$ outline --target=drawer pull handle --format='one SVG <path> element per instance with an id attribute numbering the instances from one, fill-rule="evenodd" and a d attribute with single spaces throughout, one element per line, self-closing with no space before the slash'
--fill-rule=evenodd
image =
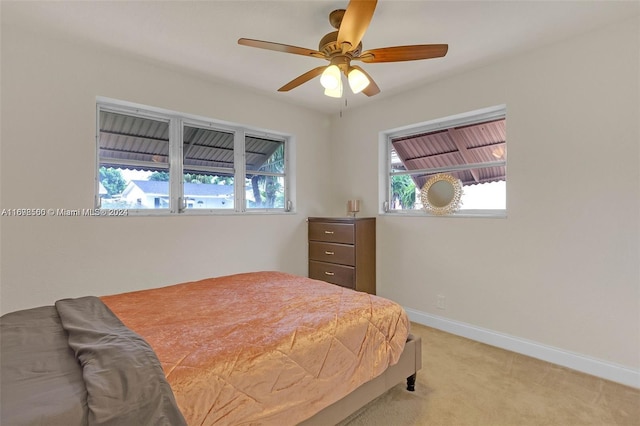
<path id="1" fill-rule="evenodd" d="M 333 255 L 336 254 L 332 251 L 325 251 L 324 253 L 327 255 Z"/>
<path id="2" fill-rule="evenodd" d="M 324 233 L 327 234 L 334 234 L 334 231 L 329 231 L 325 230 Z"/>
<path id="3" fill-rule="evenodd" d="M 329 276 L 333 276 L 336 275 L 332 272 L 325 272 L 327 271 L 323 272 L 325 273 L 325 275 Z"/>

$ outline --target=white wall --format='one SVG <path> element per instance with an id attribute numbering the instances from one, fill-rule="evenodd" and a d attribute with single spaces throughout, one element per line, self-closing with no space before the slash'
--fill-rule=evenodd
<path id="1" fill-rule="evenodd" d="M 333 118 L 334 214 L 342 214 L 347 198 L 363 198 L 363 215 L 376 215 L 378 210 L 378 135 L 381 131 L 504 103 L 507 107 L 507 142 L 508 148 L 507 219 L 403 217 L 378 216 L 378 293 L 419 312 L 513 336 L 636 370 L 640 367 L 640 232 L 639 27 L 638 18 L 432 84 L 346 113 L 342 119 Z M 436 309 L 437 295 L 446 295 L 447 310 Z M 349 187 L 336 184 L 347 181 Z M 357 160 L 358 168 L 349 167 Z"/>
<path id="2" fill-rule="evenodd" d="M 2 312 L 52 303 L 56 299 L 90 294 L 101 295 L 250 270 L 279 270 L 306 275 L 306 216 L 321 214 L 330 194 L 316 165 L 327 163 L 329 156 L 328 140 L 329 119 L 316 112 L 287 104 L 269 97 L 210 82 L 105 51 L 96 51 L 42 34 L 33 34 L 7 25 L 2 28 L 2 104 L 1 208 L 51 208 L 80 209 L 93 207 L 95 165 L 95 96 L 103 96 L 292 134 L 295 138 L 297 158 L 297 215 L 230 216 L 98 218 L 86 217 L 2 218 L 0 279 Z"/>
<path id="3" fill-rule="evenodd" d="M 347 198 L 362 198 L 362 216 L 378 214 L 378 132 L 493 105 L 507 104 L 508 164 L 508 219 L 475 219 L 378 217 L 378 291 L 411 309 L 525 339 L 635 369 L 640 368 L 640 230 L 639 27 L 637 19 L 407 92 L 394 98 L 374 100 L 366 107 L 345 110 L 343 118 L 328 118 L 263 95 L 198 79 L 150 64 L 12 28 L 2 26 L 0 201 L 1 208 L 88 208 L 92 206 L 95 150 L 95 99 L 98 95 L 290 133 L 296 136 L 298 215 L 249 217 L 223 216 L 132 218 L 0 218 L 0 308 L 2 312 L 50 303 L 61 297 L 113 293 L 242 271 L 272 268 L 306 275 L 306 216 L 344 213 Z M 434 308 L 438 293 L 447 297 L 446 311 Z M 324 165 L 333 163 L 333 185 L 327 183 Z"/>

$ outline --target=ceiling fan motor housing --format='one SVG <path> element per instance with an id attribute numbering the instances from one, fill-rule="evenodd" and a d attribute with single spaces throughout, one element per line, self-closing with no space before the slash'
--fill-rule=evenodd
<path id="1" fill-rule="evenodd" d="M 337 43 L 338 31 L 334 31 L 325 35 L 320 41 L 318 50 L 323 53 L 326 57 L 328 59 L 332 58 L 335 55 L 342 55 L 342 47 L 339 47 Z M 352 49 L 347 53 L 351 58 L 360 56 L 362 47 L 362 43 L 359 43 L 356 49 Z"/>

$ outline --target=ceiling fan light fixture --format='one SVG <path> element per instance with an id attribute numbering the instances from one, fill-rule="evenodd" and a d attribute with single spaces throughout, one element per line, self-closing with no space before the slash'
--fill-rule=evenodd
<path id="1" fill-rule="evenodd" d="M 321 76 L 320 81 L 323 87 L 328 90 L 336 90 L 341 84 L 341 76 L 340 69 L 335 65 L 329 65 L 323 72 Z"/>
<path id="2" fill-rule="evenodd" d="M 445 56 L 448 50 L 448 44 L 427 44 L 400 46 L 363 50 L 362 39 L 369 26 L 377 4 L 377 0 L 350 0 L 346 9 L 333 10 L 329 15 L 329 23 L 338 31 L 333 31 L 322 37 L 316 50 L 285 44 L 246 38 L 237 39 L 240 45 L 315 58 L 330 61 L 329 65 L 318 66 L 300 75 L 278 89 L 279 92 L 287 92 L 319 76 L 326 96 L 342 97 L 342 74 L 344 74 L 353 93 L 362 93 L 368 97 L 378 94 L 380 90 L 373 78 L 360 67 L 349 65 L 353 59 L 368 63 L 399 62 L 438 58 Z"/>
<path id="3" fill-rule="evenodd" d="M 370 84 L 370 82 L 366 75 L 361 71 L 355 68 L 349 72 L 348 77 L 349 86 L 354 94 L 360 93 L 363 90 Z"/>
<path id="4" fill-rule="evenodd" d="M 330 89 L 329 88 L 325 88 L 324 94 L 327 96 L 337 98 L 341 98 L 342 96 L 343 91 L 343 87 L 340 77 L 338 80 L 338 85 L 336 88 Z"/>

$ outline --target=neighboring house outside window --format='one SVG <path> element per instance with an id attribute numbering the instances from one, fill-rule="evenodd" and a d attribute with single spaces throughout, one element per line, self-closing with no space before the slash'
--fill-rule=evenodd
<path id="1" fill-rule="evenodd" d="M 499 106 L 436 120 L 400 129 L 381 133 L 381 155 L 384 171 L 380 187 L 382 213 L 391 214 L 427 215 L 421 203 L 420 190 L 431 177 L 439 173 L 446 173 L 461 181 L 463 190 L 460 208 L 453 216 L 479 216 L 506 217 L 506 167 L 507 161 L 506 138 L 506 106 Z"/>
<path id="2" fill-rule="evenodd" d="M 97 199 L 99 207 L 128 209 L 134 214 L 164 214 L 270 212 L 290 211 L 293 204 L 288 171 L 288 156 L 292 139 L 287 135 L 194 117 L 183 114 L 111 100 L 99 100 L 97 104 L 98 127 L 97 131 L 98 159 Z"/>
<path id="3" fill-rule="evenodd" d="M 228 208 L 233 209 L 234 197 L 234 190 L 232 186 L 228 185 L 214 185 L 206 184 L 184 183 L 184 197 L 187 203 L 187 208 L 193 208 L 218 209 Z M 138 204 L 140 208 L 168 208 L 169 204 L 169 199 L 164 194 L 168 193 L 169 182 L 159 181 L 131 180 L 121 195 L 121 199 L 129 205 L 134 205 Z"/>

